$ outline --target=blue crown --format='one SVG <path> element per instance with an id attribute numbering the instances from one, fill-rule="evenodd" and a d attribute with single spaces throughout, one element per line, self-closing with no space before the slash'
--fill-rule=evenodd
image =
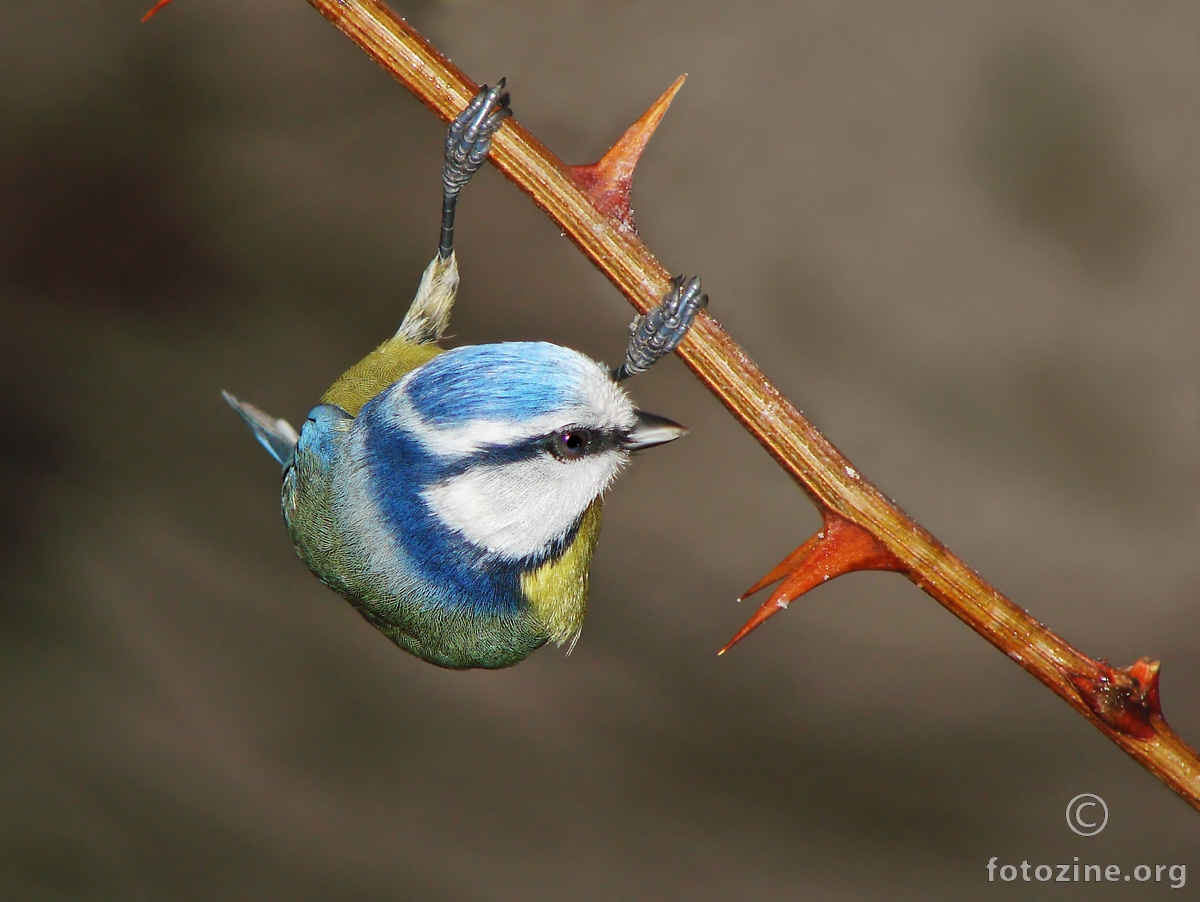
<path id="1" fill-rule="evenodd" d="M 458 426 L 477 420 L 523 421 L 580 403 L 581 376 L 597 366 L 578 352 L 546 342 L 510 342 L 460 347 L 435 357 L 413 373 L 405 392 L 414 409 L 428 422 L 448 426 Z"/>

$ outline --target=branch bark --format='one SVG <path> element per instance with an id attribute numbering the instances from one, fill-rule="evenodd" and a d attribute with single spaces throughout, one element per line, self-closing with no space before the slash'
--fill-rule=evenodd
<path id="1" fill-rule="evenodd" d="M 895 570 L 903 574 L 1051 690 L 1194 807 L 1200 810 L 1200 758 L 1166 723 L 1159 704 L 1157 662 L 1144 659 L 1127 668 L 1116 668 L 1081 653 L 998 591 L 866 480 L 772 384 L 713 317 L 702 314 L 678 352 L 687 365 L 808 495 L 825 516 L 826 528 L 803 547 L 811 554 L 836 536 L 869 536 L 871 563 L 841 562 L 827 571 L 834 575 L 867 566 Z M 657 303 L 667 289 L 670 276 L 625 220 L 595 202 L 580 179 L 519 123 L 510 119 L 493 139 L 491 157 L 497 167 L 548 214 L 641 313 Z M 308 0 L 443 120 L 450 121 L 479 89 L 464 74 L 384 4 L 373 0 Z M 785 607 L 790 598 L 777 593 L 768 604 Z"/>

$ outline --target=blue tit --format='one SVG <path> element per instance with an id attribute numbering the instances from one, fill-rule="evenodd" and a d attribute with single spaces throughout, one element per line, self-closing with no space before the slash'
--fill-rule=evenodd
<path id="1" fill-rule="evenodd" d="M 308 567 L 394 643 L 425 661 L 447 668 L 500 668 L 513 665 L 547 642 L 573 645 L 582 627 L 587 603 L 589 567 L 599 533 L 603 494 L 634 452 L 675 440 L 687 430 L 672 421 L 637 410 L 619 383 L 674 349 L 707 299 L 697 280 L 676 279 L 662 305 L 635 320 L 624 363 L 615 372 L 571 349 L 544 342 L 512 342 L 443 349 L 436 344 L 446 330 L 458 283 L 452 231 L 458 193 L 487 157 L 491 137 L 510 113 L 503 82 L 483 89 L 449 129 L 443 172 L 443 213 L 440 246 L 397 333 L 341 376 L 308 415 L 300 431 L 227 393 L 226 398 L 283 468 L 282 512 L 295 548 Z"/>

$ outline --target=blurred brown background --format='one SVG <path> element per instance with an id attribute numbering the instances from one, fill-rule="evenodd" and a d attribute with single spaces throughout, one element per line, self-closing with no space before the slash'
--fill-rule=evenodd
<path id="1" fill-rule="evenodd" d="M 0 9 L 0 307 L 2 317 L 0 484 L 0 898 L 19 900 L 769 899 L 1158 898 L 1168 885 L 988 885 L 985 863 L 1188 864 L 1200 883 L 1199 817 L 1039 685 L 898 576 L 857 574 L 818 590 L 719 661 L 713 654 L 751 612 L 731 599 L 819 525 L 806 499 L 675 360 L 632 384 L 639 404 L 692 426 L 688 440 L 640 458 L 610 496 L 586 630 L 570 659 L 550 649 L 502 673 L 445 673 L 400 653 L 304 570 L 277 515 L 278 471 L 219 397 L 222 386 L 297 422 L 335 375 L 394 329 L 436 244 L 442 125 L 301 0 L 180 0 L 142 27 L 143 2 L 65 2 Z M 1200 360 L 1195 352 L 1200 316 L 1200 13 L 1193 4 L 541 2 L 407 3 L 399 8 L 477 81 L 508 75 L 516 116 L 569 162 L 590 162 L 682 71 L 691 74 L 641 166 L 633 197 L 642 234 L 671 271 L 702 272 L 714 314 L 858 467 L 999 587 L 1086 651 L 1126 665 L 1145 653 L 1162 658 L 1165 710 L 1185 738 L 1200 741 Z M 632 310 L 523 196 L 489 168 L 466 193 L 458 229 L 464 284 L 453 329 L 457 343 L 543 337 L 616 362 Z M 1112 812 L 1107 831 L 1089 840 L 1068 832 L 1062 810 L 1078 792 L 1102 795 Z"/>

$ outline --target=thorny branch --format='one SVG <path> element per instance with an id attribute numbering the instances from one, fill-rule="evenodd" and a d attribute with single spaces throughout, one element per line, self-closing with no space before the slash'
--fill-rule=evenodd
<path id="1" fill-rule="evenodd" d="M 751 590 L 755 591 L 782 578 L 782 584 L 733 642 L 816 584 L 853 570 L 884 569 L 899 571 L 1062 698 L 1102 732 L 1196 808 L 1200 808 L 1200 759 L 1167 725 L 1158 699 L 1158 662 L 1143 658 L 1128 668 L 1116 668 L 1082 654 L 995 589 L 866 480 L 774 386 L 712 317 L 702 313 L 678 352 L 690 368 L 805 491 L 822 512 L 825 526 Z M 515 120 L 509 120 L 494 138 L 491 157 L 496 166 L 550 216 L 641 313 L 647 311 L 667 291 L 669 275 L 639 238 L 629 213 L 628 191 L 637 158 L 683 79 L 678 80 L 597 164 L 568 168 Z M 308 0 L 442 119 L 449 122 L 477 91 L 476 85 L 383 3 L 372 0 Z"/>

